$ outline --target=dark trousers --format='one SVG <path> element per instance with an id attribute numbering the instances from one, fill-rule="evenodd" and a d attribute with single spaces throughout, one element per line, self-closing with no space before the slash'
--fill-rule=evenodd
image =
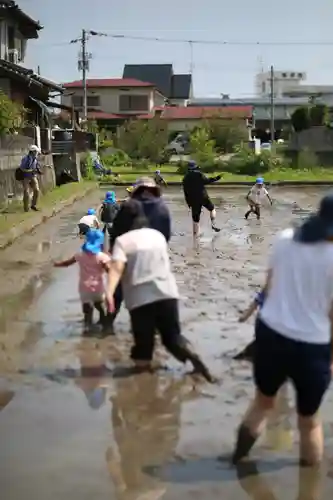
<path id="1" fill-rule="evenodd" d="M 156 331 L 160 334 L 162 342 L 166 349 L 177 359 L 182 362 L 186 362 L 189 357 L 189 348 L 190 344 L 185 337 L 181 336 L 181 330 L 178 307 L 178 301 L 175 299 L 167 299 L 145 305 L 132 310 L 130 313 L 134 343 L 131 354 L 132 360 L 151 361 L 153 357 Z"/>
<path id="2" fill-rule="evenodd" d="M 261 213 L 260 206 L 256 205 L 250 205 L 250 209 L 246 212 L 245 217 L 247 219 L 251 213 L 255 214 L 258 220 L 260 219 L 261 215 Z"/>

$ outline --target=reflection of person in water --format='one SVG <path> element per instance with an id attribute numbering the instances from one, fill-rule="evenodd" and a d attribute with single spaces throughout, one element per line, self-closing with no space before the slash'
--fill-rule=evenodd
<path id="1" fill-rule="evenodd" d="M 177 445 L 180 420 L 181 402 L 182 398 L 180 388 L 187 382 L 181 381 L 164 381 L 153 376 L 145 374 L 137 377 L 118 380 L 116 393 L 112 400 L 112 421 L 114 438 L 118 448 L 119 458 L 111 446 L 107 451 L 107 457 L 108 467 L 118 494 L 118 499 L 137 499 L 146 493 L 154 500 L 162 497 L 165 491 L 162 484 L 155 478 L 145 473 L 144 468 L 161 464 L 170 459 Z"/>
<path id="2" fill-rule="evenodd" d="M 84 341 L 80 343 L 77 353 L 80 363 L 80 375 L 75 378 L 75 383 L 84 393 L 91 409 L 96 410 L 100 409 L 105 404 L 108 388 L 103 382 L 103 378 L 105 377 L 106 371 L 103 354 L 99 348 L 92 348 L 91 344 Z"/>
<path id="3" fill-rule="evenodd" d="M 282 500 L 283 494 L 279 497 L 276 496 L 271 489 L 268 483 L 260 474 L 255 463 L 253 462 L 244 462 L 238 464 L 236 470 L 239 483 L 244 492 L 247 493 L 248 497 L 254 500 Z M 298 492 L 296 500 L 319 500 L 321 497 L 321 472 L 318 468 L 308 469 L 299 468 Z"/>

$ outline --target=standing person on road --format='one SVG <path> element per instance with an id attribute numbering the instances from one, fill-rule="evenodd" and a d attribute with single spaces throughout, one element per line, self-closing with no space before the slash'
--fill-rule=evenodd
<path id="1" fill-rule="evenodd" d="M 130 313 L 134 343 L 131 356 L 138 369 L 147 370 L 151 369 L 156 331 L 160 333 L 163 344 L 172 355 L 181 362 L 190 361 L 197 372 L 201 374 L 209 381 L 214 380 L 209 371 L 191 345 L 181 334 L 178 305 L 179 293 L 175 278 L 170 267 L 167 241 L 161 232 L 150 227 L 150 223 L 145 216 L 142 203 L 135 199 L 130 199 L 123 207 L 123 226 L 124 234 L 116 238 L 111 257 L 111 265 L 108 282 L 108 298 L 111 311 L 115 310 L 114 301 L 114 294 L 116 289 L 121 281 L 126 306 Z"/>
<path id="2" fill-rule="evenodd" d="M 207 178 L 200 170 L 200 169 L 195 162 L 191 160 L 188 163 L 188 170 L 184 177 L 182 182 L 185 199 L 188 206 L 191 210 L 193 225 L 193 236 L 196 237 L 199 233 L 199 226 L 202 209 L 203 208 L 207 209 L 210 213 L 211 225 L 213 231 L 218 232 L 221 230 L 216 226 L 216 212 L 215 207 L 208 194 L 206 189 L 206 185 L 214 183 L 221 179 L 221 175 L 211 178 Z"/>
<path id="3" fill-rule="evenodd" d="M 255 185 L 250 189 L 246 197 L 249 204 L 250 209 L 245 213 L 245 219 L 247 219 L 251 213 L 255 214 L 258 220 L 260 220 L 261 214 L 261 204 L 264 197 L 267 197 L 272 206 L 272 199 L 271 199 L 267 190 L 264 185 L 264 179 L 260 176 L 256 181 Z"/>
<path id="4" fill-rule="evenodd" d="M 277 394 L 281 386 L 289 379 L 293 383 L 296 393 L 299 432 L 300 436 L 300 464 L 305 465 L 313 465 L 319 463 L 323 456 L 323 434 L 322 425 L 318 414 L 322 401 L 331 381 L 333 333 L 333 193 L 322 198 L 318 212 L 310 217 L 298 229 L 287 229 L 282 232 L 273 246 L 265 288 L 266 298 L 256 323 L 256 345 L 254 353 L 254 378 L 257 391 L 256 396 L 245 416 L 239 429 L 233 460 L 235 464 L 248 454 L 262 430 L 268 413 L 274 406 Z"/>
<path id="5" fill-rule="evenodd" d="M 160 187 L 156 185 L 155 181 L 148 177 L 144 177 L 137 180 L 130 193 L 130 199 L 136 199 L 142 206 L 144 214 L 148 221 L 149 227 L 162 233 L 168 243 L 171 236 L 171 219 L 169 211 L 162 198 Z M 110 249 L 112 249 L 116 238 L 124 234 L 128 229 L 126 206 L 127 200 L 121 206 L 114 221 L 110 238 Z M 113 313 L 109 315 L 109 319 L 112 324 L 119 312 L 123 300 L 122 293 L 121 283 L 119 283 L 115 291 L 115 305 Z"/>
<path id="6" fill-rule="evenodd" d="M 30 208 L 35 211 L 38 211 L 37 204 L 40 190 L 39 189 L 38 174 L 41 174 L 40 168 L 38 162 L 38 156 L 40 153 L 40 149 L 35 145 L 30 145 L 29 151 L 27 155 L 23 157 L 19 169 L 19 179 L 21 180 L 23 187 L 23 199 L 24 209 L 27 213 Z M 30 193 L 30 188 L 32 191 L 32 198 L 31 200 Z"/>

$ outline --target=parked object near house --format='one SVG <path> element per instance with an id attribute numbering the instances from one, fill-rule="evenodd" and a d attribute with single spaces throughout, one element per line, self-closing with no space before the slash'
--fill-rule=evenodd
<path id="1" fill-rule="evenodd" d="M 189 149 L 189 142 L 188 137 L 187 137 L 183 134 L 178 134 L 173 141 L 170 142 L 165 149 L 169 152 L 174 155 L 178 155 L 187 154 L 187 153 Z"/>

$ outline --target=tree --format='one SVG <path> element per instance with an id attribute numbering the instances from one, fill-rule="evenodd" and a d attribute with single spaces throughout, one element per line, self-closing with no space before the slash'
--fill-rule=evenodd
<path id="1" fill-rule="evenodd" d="M 291 116 L 291 120 L 293 127 L 296 132 L 299 132 L 308 129 L 310 126 L 310 120 L 309 107 L 307 106 L 303 106 L 298 108 L 293 112 Z"/>
<path id="2" fill-rule="evenodd" d="M 329 122 L 329 110 L 327 106 L 323 104 L 317 104 L 312 106 L 311 106 L 309 111 L 310 125 L 313 126 L 324 126 L 328 124 Z"/>
<path id="3" fill-rule="evenodd" d="M 225 154 L 234 152 L 235 146 L 239 145 L 248 140 L 248 132 L 245 123 L 240 122 L 239 120 L 233 119 L 224 120 L 216 117 L 217 118 L 207 119 L 205 124 L 209 132 L 210 138 L 215 141 L 215 145 L 218 150 Z"/>
<path id="4" fill-rule="evenodd" d="M 12 134 L 15 130 L 24 126 L 25 110 L 23 106 L 11 100 L 4 92 L 0 91 L 0 135 L 8 134 Z"/>
<path id="5" fill-rule="evenodd" d="M 155 162 L 159 161 L 168 141 L 168 134 L 167 123 L 158 117 L 148 120 L 133 120 L 122 126 L 119 130 L 117 140 L 117 147 L 123 150 L 132 158 L 145 158 Z"/>
<path id="6" fill-rule="evenodd" d="M 214 164 L 215 158 L 215 141 L 212 139 L 210 139 L 210 132 L 205 126 L 198 128 L 191 133 L 190 140 L 191 150 L 195 159 L 203 168 L 215 165 Z"/>

